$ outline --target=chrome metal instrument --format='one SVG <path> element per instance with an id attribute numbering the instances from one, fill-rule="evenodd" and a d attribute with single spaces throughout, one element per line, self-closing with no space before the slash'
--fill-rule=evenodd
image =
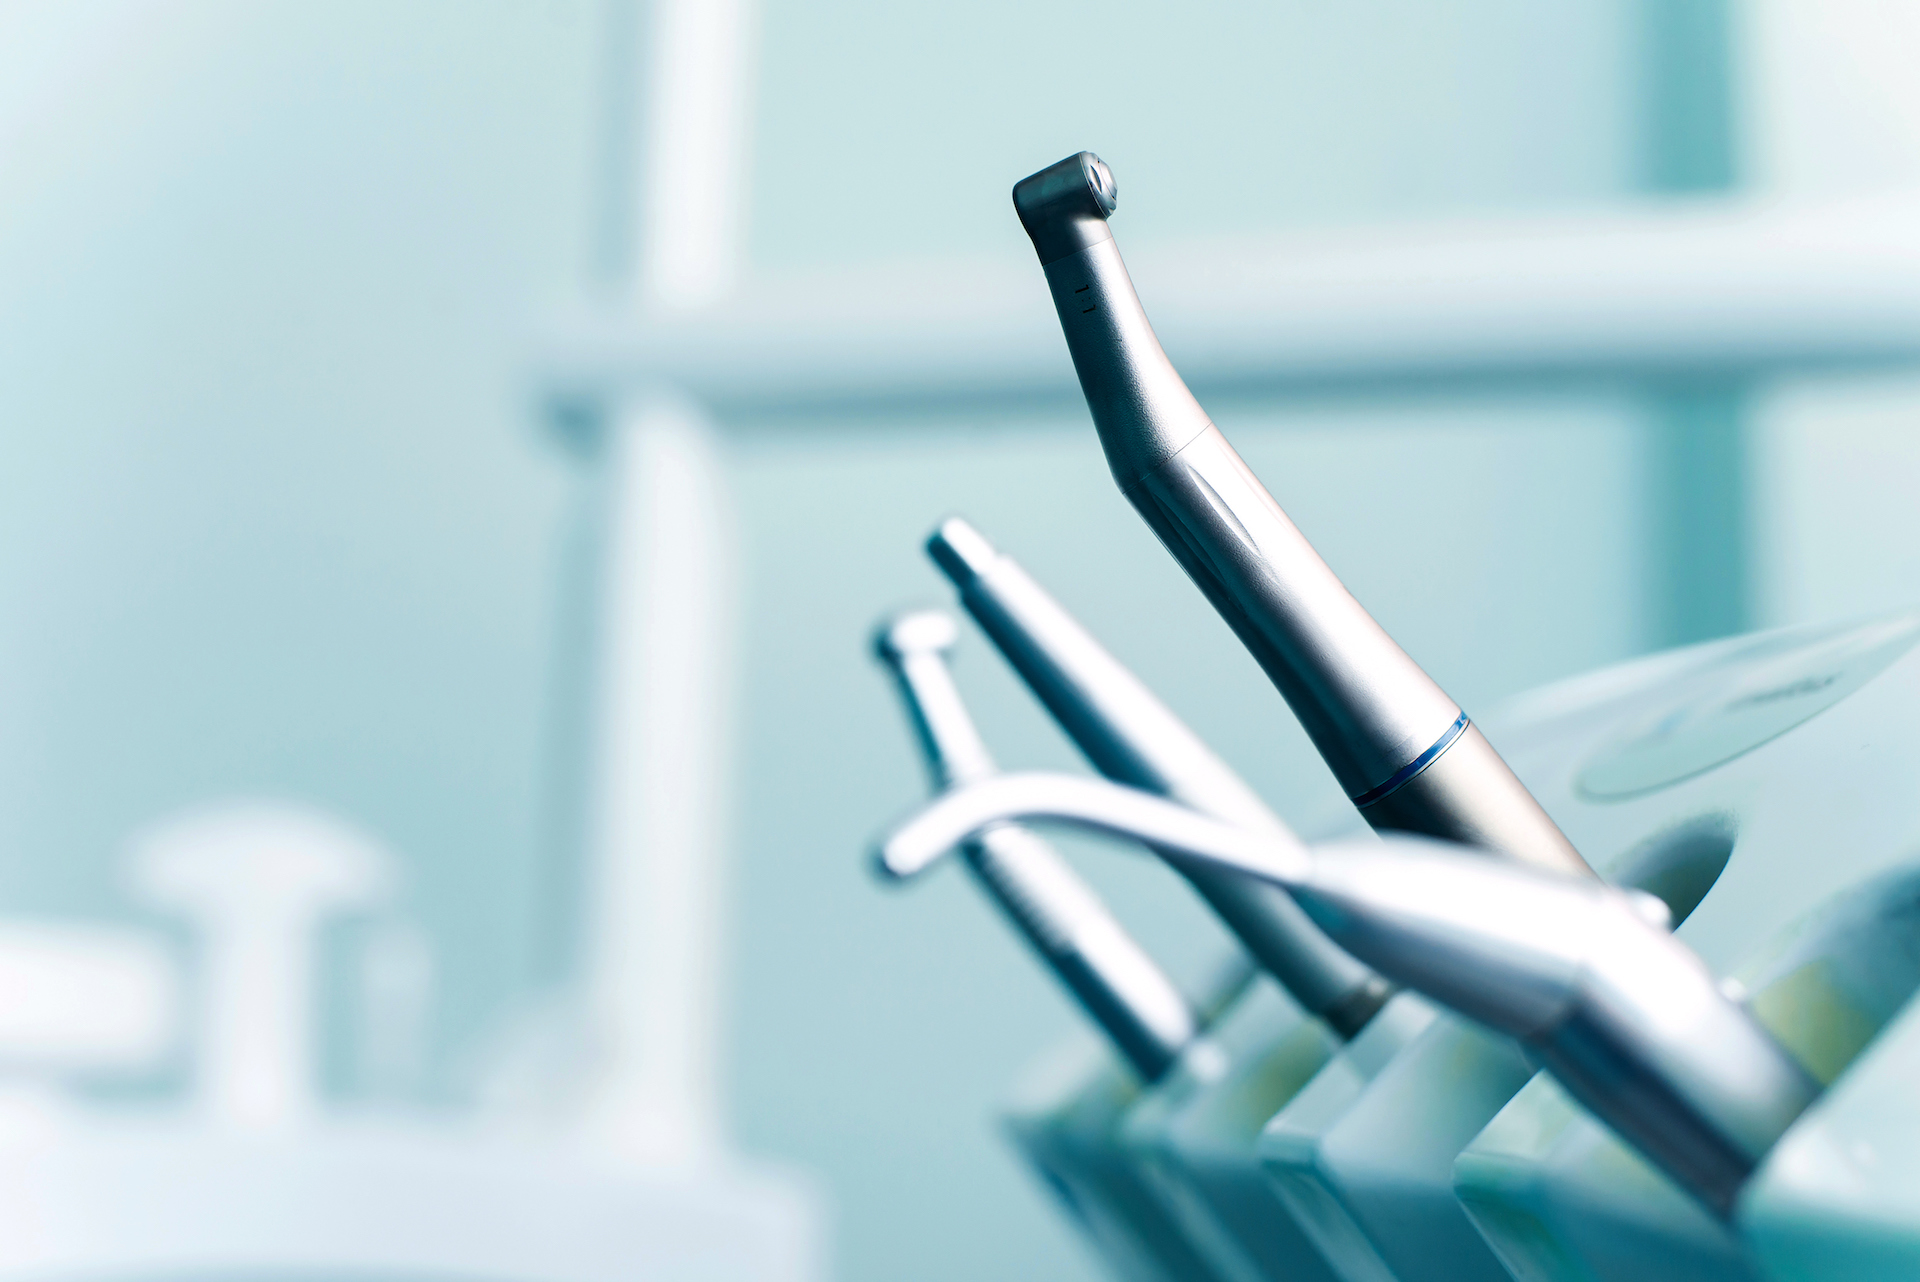
<path id="1" fill-rule="evenodd" d="M 1199 1034 L 1199 1020 L 1182 994 L 1083 881 L 1042 838 L 1014 824 L 1000 824 L 978 833 L 965 843 L 965 860 L 980 884 L 1146 1082 L 1159 1079 Z M 882 624 L 874 635 L 874 653 L 894 674 L 937 791 L 994 776 L 997 769 L 965 707 L 944 657 L 957 636 L 953 619 L 940 611 L 921 611 L 900 615 Z"/>
<path id="2" fill-rule="evenodd" d="M 1140 791 L 1070 775 L 1002 775 L 954 790 L 895 829 L 875 850 L 879 865 L 889 876 L 910 877 L 975 831 L 1013 818 L 1062 821 L 1142 841 L 1164 853 L 1285 887 L 1335 940 L 1381 973 L 1519 1041 L 1578 1100 L 1722 1217 L 1729 1214 L 1739 1189 L 1763 1156 L 1818 1094 L 1817 1082 L 1718 983 L 1696 955 L 1666 930 L 1664 911 L 1650 910 L 1647 895 L 1470 855 L 1443 844 L 1407 836 L 1309 849 L 1292 836 L 1233 827 Z"/>
<path id="3" fill-rule="evenodd" d="M 1564 871 L 1588 872 L 1586 863 L 1467 716 L 1354 599 L 1208 418 L 1168 359 L 1151 327 L 1107 225 L 1118 199 L 1111 171 L 1092 152 L 1081 152 L 1024 179 L 1013 188 L 1014 205 L 1039 255 L 1098 434 L 1119 487 L 1277 685 L 1354 804 L 1375 828 L 1426 833 Z"/>
<path id="4" fill-rule="evenodd" d="M 1245 782 L 1025 571 L 962 518 L 945 520 L 928 540 L 928 553 L 958 590 L 962 603 L 1019 675 L 1094 766 L 1109 779 L 1167 796 L 1215 817 L 1255 831 L 1286 833 L 1285 826 Z M 1391 995 L 1394 988 L 1337 947 L 1282 890 L 1184 861 L 1173 862 L 1249 950 L 1300 1004 L 1345 1039 L 1360 1031 Z"/>

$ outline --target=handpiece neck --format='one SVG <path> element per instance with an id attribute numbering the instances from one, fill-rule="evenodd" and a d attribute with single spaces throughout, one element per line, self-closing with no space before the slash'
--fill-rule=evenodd
<path id="1" fill-rule="evenodd" d="M 1113 476 L 1123 491 L 1129 491 L 1213 425 L 1165 353 L 1147 317 L 1115 241 L 1109 238 L 1046 266 L 1045 272 L 1072 358 Z"/>

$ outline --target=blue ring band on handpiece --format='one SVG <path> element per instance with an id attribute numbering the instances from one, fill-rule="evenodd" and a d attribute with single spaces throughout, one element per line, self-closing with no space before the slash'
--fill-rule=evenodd
<path id="1" fill-rule="evenodd" d="M 1470 724 L 1468 715 L 1463 711 L 1449 729 L 1428 749 L 1381 784 L 1350 799 L 1357 808 L 1363 808 L 1384 798 L 1415 777 L 1430 765 L 1454 743 Z"/>

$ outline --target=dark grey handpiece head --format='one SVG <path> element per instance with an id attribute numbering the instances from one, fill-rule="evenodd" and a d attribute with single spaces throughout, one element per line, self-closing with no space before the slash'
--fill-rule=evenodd
<path id="1" fill-rule="evenodd" d="M 1082 151 L 1020 180 L 1013 188 L 1013 202 L 1023 225 L 1032 240 L 1043 265 L 1112 238 L 1105 219 L 1117 208 L 1117 186 L 1108 166 L 1090 151 Z"/>

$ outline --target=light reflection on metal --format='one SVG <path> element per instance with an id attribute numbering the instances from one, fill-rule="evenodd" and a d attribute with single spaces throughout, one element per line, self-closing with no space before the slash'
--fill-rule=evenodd
<path id="1" fill-rule="evenodd" d="M 1398 836 L 1309 850 L 1297 840 L 1238 829 L 1148 794 L 1096 780 L 1049 774 L 1002 775 L 949 793 L 894 830 L 875 849 L 879 867 L 890 876 L 911 876 L 979 828 L 1007 820 L 1054 820 L 1132 838 L 1192 860 L 1285 886 L 1335 940 L 1381 973 L 1521 1042 L 1579 1101 L 1718 1214 L 1729 1215 L 1738 1190 L 1760 1160 L 1819 1092 L 1816 1082 L 1719 984 L 1698 956 L 1662 928 L 1641 897 L 1588 880 L 1483 858 L 1424 838 Z"/>

